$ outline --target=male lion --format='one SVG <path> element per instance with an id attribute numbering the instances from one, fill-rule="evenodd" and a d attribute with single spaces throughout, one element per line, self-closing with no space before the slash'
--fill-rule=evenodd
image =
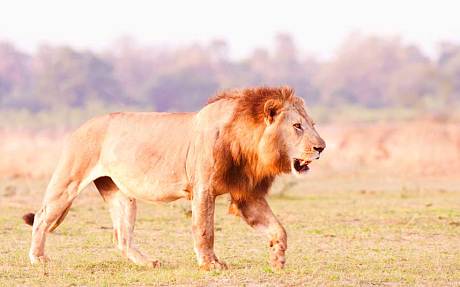
<path id="1" fill-rule="evenodd" d="M 89 183 L 93 182 L 108 205 L 113 223 L 114 241 L 119 250 L 136 264 L 158 266 L 159 262 L 151 260 L 135 248 L 132 236 L 136 217 L 136 200 L 169 202 L 181 198 L 189 198 L 192 202 L 192 228 L 194 248 L 199 266 L 207 270 L 214 268 L 226 268 L 225 264 L 217 258 L 213 250 L 214 238 L 214 213 L 215 197 L 229 192 L 231 199 L 230 212 L 242 217 L 253 228 L 266 234 L 270 241 L 270 258 L 272 266 L 280 268 L 284 267 L 287 244 L 286 232 L 269 207 L 265 197 L 275 177 L 282 173 L 303 174 L 309 170 L 308 163 L 318 158 L 325 147 L 325 143 L 315 130 L 313 121 L 306 113 L 303 100 L 295 96 L 291 88 L 257 88 L 224 92 L 209 100 L 207 105 L 197 113 L 114 113 L 90 120 L 77 130 L 69 137 L 55 171 L 47 188 L 42 207 L 36 214 L 28 214 L 24 216 L 26 223 L 33 225 L 31 246 L 29 256 L 33 264 L 47 259 L 44 252 L 46 233 L 52 231 L 61 223 L 68 212 L 74 199 Z"/>

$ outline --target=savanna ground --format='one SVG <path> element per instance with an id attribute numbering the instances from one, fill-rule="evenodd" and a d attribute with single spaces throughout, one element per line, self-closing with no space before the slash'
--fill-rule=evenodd
<path id="1" fill-rule="evenodd" d="M 403 286 L 460 286 L 460 179 L 458 175 L 460 144 L 459 130 L 453 125 L 440 125 L 425 124 L 406 127 L 406 131 L 392 126 L 380 127 L 380 133 L 371 133 L 374 129 L 349 128 L 343 136 L 332 127 L 326 128 L 323 133 L 329 145 L 322 160 L 313 164 L 311 174 L 299 181 L 284 177 L 275 184 L 269 202 L 288 231 L 287 264 L 285 270 L 273 270 L 268 264 L 268 241 L 250 229 L 241 219 L 227 214 L 228 200 L 224 195 L 217 203 L 215 248 L 217 255 L 229 265 L 229 270 L 208 272 L 198 270 L 192 246 L 190 210 L 188 201 L 179 201 L 168 204 L 140 204 L 134 238 L 140 249 L 161 262 L 163 267 L 156 269 L 135 266 L 117 252 L 112 243 L 111 223 L 107 207 L 95 189 L 91 186 L 78 197 L 65 221 L 47 240 L 47 251 L 52 261 L 46 265 L 30 266 L 27 255 L 31 229 L 22 222 L 21 215 L 38 209 L 61 142 L 61 137 L 47 134 L 31 135 L 4 133 L 0 151 L 3 158 L 0 163 L 0 286 L 112 286 L 123 285 L 242 286 L 246 285 L 279 286 L 372 286 L 376 285 Z M 441 137 L 442 141 L 432 140 Z"/>
<path id="2" fill-rule="evenodd" d="M 460 181 L 429 181 L 421 188 L 419 183 L 358 180 L 341 179 L 313 183 L 306 180 L 270 197 L 272 208 L 286 226 L 289 237 L 288 261 L 285 270 L 273 270 L 268 264 L 267 241 L 247 227 L 240 219 L 227 214 L 227 201 L 224 197 L 217 203 L 216 228 L 216 253 L 229 264 L 229 270 L 208 272 L 198 270 L 192 247 L 188 203 L 184 201 L 171 204 L 140 204 L 135 236 L 140 249 L 162 262 L 162 268 L 154 269 L 135 266 L 118 254 L 111 242 L 111 224 L 107 208 L 97 192 L 90 187 L 76 201 L 68 217 L 55 233 L 48 237 L 48 254 L 53 260 L 45 266 L 30 266 L 27 255 L 30 237 L 30 227 L 22 223 L 21 215 L 39 207 L 40 196 L 32 194 L 31 190 L 44 190 L 46 181 L 11 180 L 2 182 L 3 191 L 0 204 L 1 243 L 0 286 L 32 285 L 68 286 L 73 285 L 109 286 L 118 285 L 193 285 L 200 286 L 245 285 L 288 286 L 317 285 L 339 286 L 407 285 L 460 286 L 460 191 L 453 186 L 460 187 Z"/>

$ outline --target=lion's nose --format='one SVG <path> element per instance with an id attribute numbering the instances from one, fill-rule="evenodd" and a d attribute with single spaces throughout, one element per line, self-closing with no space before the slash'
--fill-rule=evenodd
<path id="1" fill-rule="evenodd" d="M 312 148 L 319 153 L 321 153 L 324 149 L 324 147 L 322 146 L 317 146 Z"/>

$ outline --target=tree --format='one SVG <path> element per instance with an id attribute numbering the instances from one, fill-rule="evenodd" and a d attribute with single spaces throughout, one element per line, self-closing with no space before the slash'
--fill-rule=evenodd
<path id="1" fill-rule="evenodd" d="M 113 75 L 113 69 L 110 63 L 97 56 L 90 52 L 78 52 L 70 48 L 64 47 L 54 48 L 46 47 L 42 47 L 39 51 L 34 60 L 34 75 L 36 82 L 37 93 L 44 107 L 69 106 L 74 106 L 81 107 L 91 102 L 96 101 L 106 103 L 122 103 L 126 100 L 123 93 Z"/>
<path id="2" fill-rule="evenodd" d="M 31 86 L 30 57 L 25 54 L 18 51 L 15 47 L 8 43 L 0 43 L 0 103 L 5 106 L 16 107 L 24 106 L 26 107 L 33 108 L 33 99 L 29 98 Z"/>
<path id="3" fill-rule="evenodd" d="M 398 38 L 388 38 L 366 37 L 355 33 L 348 38 L 334 59 L 324 64 L 315 82 L 321 92 L 322 99 L 328 104 L 359 103 L 371 107 L 380 107 L 386 105 L 392 105 L 413 103 L 414 94 L 419 96 L 421 91 L 427 88 L 422 88 L 416 91 L 415 87 L 423 82 L 412 83 L 402 90 L 404 83 L 396 84 L 391 81 L 408 80 L 412 79 L 401 79 L 400 76 L 408 71 L 407 67 L 412 66 L 411 71 L 417 70 L 419 80 L 427 80 L 422 70 L 429 71 L 430 61 L 416 47 L 403 45 Z M 396 86 L 402 87 L 397 91 L 405 93 L 395 95 Z M 394 92 L 388 91 L 389 86 Z M 407 91 L 410 85 L 412 91 Z"/>

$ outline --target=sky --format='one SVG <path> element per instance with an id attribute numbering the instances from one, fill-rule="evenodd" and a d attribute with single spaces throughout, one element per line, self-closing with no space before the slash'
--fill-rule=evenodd
<path id="1" fill-rule="evenodd" d="M 437 0 L 417 1 L 407 0 L 363 1 L 359 0 L 335 1 L 326 0 L 316 1 L 301 1 L 285 0 L 279 1 L 239 0 L 225 1 L 209 0 L 181 1 L 177 0 L 157 1 L 135 0 L 128 1 L 84 0 L 75 1 L 55 0 L 26 1 L 21 0 L 0 0 L 0 41 L 5 40 L 10 41 L 19 48 L 32 52 L 42 45 L 67 45 L 77 48 L 101 51 L 109 49 L 114 42 L 123 37 L 133 37 L 140 45 L 174 46 L 196 42 L 205 43 L 213 39 L 224 39 L 230 43 L 230 55 L 235 58 L 247 56 L 254 48 L 271 46 L 276 33 L 290 33 L 295 39 L 299 49 L 318 57 L 328 57 L 333 55 L 347 36 L 357 32 L 365 35 L 398 36 L 406 43 L 415 44 L 430 56 L 435 56 L 439 43 L 445 41 L 460 43 L 460 1 Z"/>

